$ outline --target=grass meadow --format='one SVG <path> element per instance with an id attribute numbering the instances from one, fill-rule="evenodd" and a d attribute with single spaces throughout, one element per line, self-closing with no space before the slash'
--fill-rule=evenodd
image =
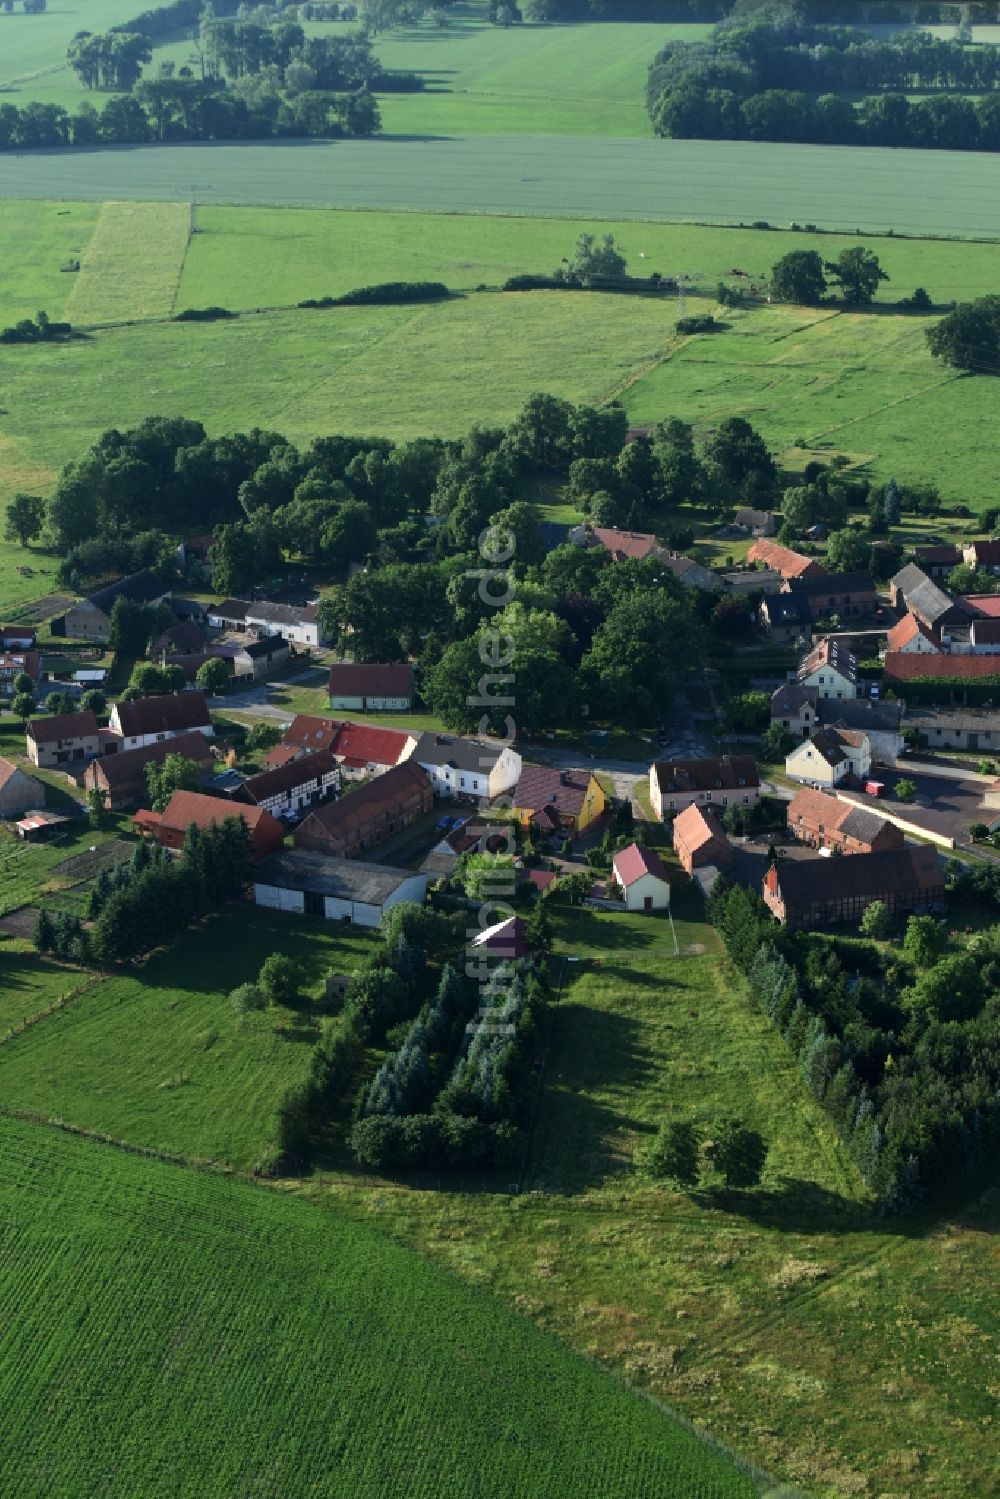
<path id="1" fill-rule="evenodd" d="M 6 1119 L 0 1121 L 5 1167 L 1 1188 L 4 1244 L 0 1288 L 9 1331 L 0 1360 L 5 1422 L 0 1485 L 10 1493 L 229 1499 L 244 1495 L 303 1496 L 336 1492 L 369 1499 L 396 1492 L 417 1499 L 445 1499 L 459 1492 L 529 1498 L 585 1492 L 599 1499 L 750 1499 L 758 1491 L 748 1475 L 677 1422 L 482 1293 L 349 1218 L 264 1189 L 130 1155 L 51 1130 Z"/>
<path id="2" fill-rule="evenodd" d="M 38 15 L 24 15 L 19 7 L 12 15 L 0 11 L 0 89 L 6 101 L 20 105 L 30 101 L 78 103 L 86 93 L 64 60 L 69 41 L 80 31 L 103 32 L 137 14 L 134 0 L 61 0 Z"/>
<path id="3" fill-rule="evenodd" d="M 120 322 L 127 319 L 166 317 L 173 313 L 176 290 L 185 259 L 191 227 L 191 210 L 186 203 L 149 204 L 129 202 L 108 202 L 103 204 L 66 306 L 66 316 L 75 326 Z"/>

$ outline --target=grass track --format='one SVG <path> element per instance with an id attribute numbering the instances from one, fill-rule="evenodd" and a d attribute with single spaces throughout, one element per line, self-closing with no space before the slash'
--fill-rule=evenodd
<path id="1" fill-rule="evenodd" d="M 4 1168 L 0 1185 L 0 1300 L 8 1330 L 0 1362 L 6 1433 L 0 1458 L 0 1488 L 27 1499 L 48 1495 L 193 1499 L 294 1499 L 338 1493 L 357 1499 L 451 1499 L 456 1493 L 521 1499 L 586 1492 L 598 1499 L 753 1499 L 751 1479 L 672 1420 L 485 1296 L 336 1212 L 323 1212 L 274 1192 L 146 1160 L 35 1126 L 0 1120 Z"/>
<path id="2" fill-rule="evenodd" d="M 77 325 L 118 322 L 133 318 L 167 317 L 172 313 L 189 240 L 191 212 L 185 203 L 108 202 L 103 205 L 91 240 L 85 251 L 66 310 L 68 319 Z"/>

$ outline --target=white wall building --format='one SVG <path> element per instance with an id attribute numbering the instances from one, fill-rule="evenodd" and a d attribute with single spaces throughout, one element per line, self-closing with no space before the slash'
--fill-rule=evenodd
<path id="1" fill-rule="evenodd" d="M 476 799 L 492 799 L 514 788 L 521 777 L 522 757 L 508 746 L 487 740 L 475 740 L 452 735 L 427 732 L 421 735 L 410 757 L 428 772 L 436 795 L 447 797 L 468 797 Z"/>
<path id="2" fill-rule="evenodd" d="M 258 867 L 254 876 L 254 898 L 257 905 L 271 909 L 321 917 L 330 920 L 348 920 L 359 926 L 377 927 L 383 912 L 402 902 L 424 903 L 428 877 L 412 871 L 365 863 L 352 859 L 333 858 L 314 851 L 297 849 L 275 853 Z"/>

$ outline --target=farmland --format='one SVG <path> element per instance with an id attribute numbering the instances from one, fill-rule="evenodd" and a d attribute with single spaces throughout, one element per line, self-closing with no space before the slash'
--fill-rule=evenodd
<path id="1" fill-rule="evenodd" d="M 500 1493 L 521 1499 L 561 1492 L 697 1499 L 751 1499 L 752 1480 L 663 1414 L 492 1300 L 346 1217 L 215 1176 L 142 1160 L 52 1131 L 4 1120 L 2 1293 L 9 1333 L 0 1362 L 5 1418 L 0 1484 L 10 1494 L 222 1496 L 316 1494 L 337 1490 L 364 1499 L 392 1492 L 433 1499 L 461 1492 Z"/>
<path id="2" fill-rule="evenodd" d="M 66 48 L 76 33 L 82 30 L 103 31 L 134 16 L 138 12 L 134 0 L 63 0 L 58 6 L 52 4 L 42 15 L 0 14 L 0 87 L 10 102 L 21 103 L 38 99 L 65 103 L 78 102 L 85 94 L 65 62 Z"/>

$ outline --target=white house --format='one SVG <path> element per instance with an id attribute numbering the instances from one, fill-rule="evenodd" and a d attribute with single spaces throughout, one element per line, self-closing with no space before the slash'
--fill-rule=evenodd
<path id="1" fill-rule="evenodd" d="M 234 800 L 265 808 L 274 816 L 295 815 L 317 804 L 340 787 L 341 779 L 339 764 L 332 751 L 326 749 L 302 756 L 248 778 L 242 783 L 234 794 Z"/>
<path id="2" fill-rule="evenodd" d="M 316 851 L 296 849 L 276 853 L 259 865 L 254 874 L 254 899 L 258 906 L 337 920 L 346 920 L 363 927 L 377 927 L 383 912 L 402 902 L 423 903 L 426 897 L 427 877 L 409 870 L 332 857 Z"/>
<path id="3" fill-rule="evenodd" d="M 799 686 L 816 688 L 820 699 L 853 700 L 857 695 L 857 666 L 855 658 L 834 640 L 827 639 L 820 642 L 802 661 L 798 670 L 797 678 Z"/>
<path id="4" fill-rule="evenodd" d="M 887 634 L 885 652 L 897 652 L 911 654 L 942 654 L 942 647 L 926 625 L 913 614 L 907 613 Z"/>
<path id="5" fill-rule="evenodd" d="M 522 768 L 521 756 L 508 746 L 494 741 L 469 739 L 458 736 L 426 732 L 420 736 L 410 757 L 429 774 L 436 795 L 451 797 L 460 796 L 478 799 L 492 799 L 516 786 L 521 776 Z"/>
<path id="6" fill-rule="evenodd" d="M 315 647 L 325 644 L 330 637 L 320 627 L 317 604 L 300 606 L 256 600 L 245 603 L 245 628 L 258 630 L 267 635 L 277 635 L 289 643 Z"/>
<path id="7" fill-rule="evenodd" d="M 669 874 L 656 852 L 633 843 L 614 856 L 611 872 L 612 880 L 622 890 L 625 907 L 628 911 L 648 911 L 669 910 L 671 891 Z"/>
<path id="8" fill-rule="evenodd" d="M 862 779 L 869 774 L 871 766 L 871 747 L 867 735 L 857 731 L 829 727 L 820 729 L 811 740 L 804 740 L 786 757 L 785 772 L 788 777 L 817 787 L 837 785 L 852 776 Z"/>
<path id="9" fill-rule="evenodd" d="M 122 739 L 118 749 L 129 750 L 166 740 L 196 730 L 208 736 L 215 734 L 204 695 L 201 691 L 189 690 L 181 692 L 115 703 L 110 713 L 109 724 L 111 731 Z"/>

